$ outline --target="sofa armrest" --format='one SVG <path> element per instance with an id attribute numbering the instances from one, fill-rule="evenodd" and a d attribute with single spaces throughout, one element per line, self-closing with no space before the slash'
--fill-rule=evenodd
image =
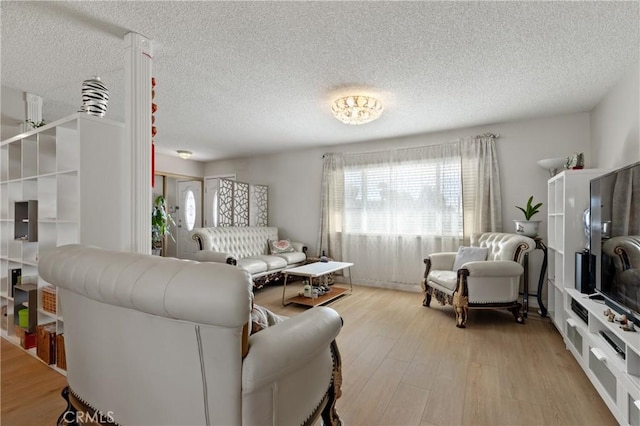
<path id="1" fill-rule="evenodd" d="M 291 242 L 291 244 L 295 250 L 295 251 L 299 252 L 303 252 L 305 253 L 307 252 L 307 248 L 303 243 L 297 242 Z"/>
<path id="2" fill-rule="evenodd" d="M 430 262 L 430 270 L 447 270 L 452 271 L 455 258 L 457 254 L 456 252 L 442 252 L 440 253 L 436 253 L 429 255 L 425 261 L 426 264 L 428 259 Z"/>
<path id="3" fill-rule="evenodd" d="M 462 265 L 461 269 L 465 269 L 469 271 L 469 277 L 516 277 L 522 275 L 524 270 L 523 266 L 514 261 L 508 260 L 497 260 L 495 261 L 476 261 L 468 262 Z"/>
<path id="4" fill-rule="evenodd" d="M 342 326 L 342 319 L 336 311 L 327 307 L 315 307 L 252 335 L 249 339 L 249 351 L 243 362 L 242 376 L 242 386 L 243 392 L 250 392 L 286 376 L 291 372 L 301 369 L 309 360 L 324 350 L 328 350 L 339 333 Z"/>
<path id="5" fill-rule="evenodd" d="M 199 250 L 194 255 L 194 259 L 201 262 L 214 262 L 225 263 L 233 265 L 237 265 L 237 260 L 236 256 L 231 253 L 224 252 L 220 252 L 209 250 Z"/>

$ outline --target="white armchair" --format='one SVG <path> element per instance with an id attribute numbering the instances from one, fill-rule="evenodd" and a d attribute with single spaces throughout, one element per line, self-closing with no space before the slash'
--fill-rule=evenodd
<path id="1" fill-rule="evenodd" d="M 516 234 L 496 233 L 472 234 L 471 247 L 486 248 L 485 260 L 463 262 L 458 269 L 454 267 L 458 253 L 454 252 L 433 253 L 424 260 L 426 267 L 422 285 L 425 296 L 423 303 L 426 307 L 430 306 L 431 298 L 435 297 L 442 305 L 450 304 L 454 307 L 456 315 L 456 326 L 462 328 L 466 326 L 468 308 L 506 308 L 510 310 L 518 323 L 524 323 L 524 319 L 520 313 L 521 305 L 518 301 L 520 284 L 520 279 L 524 271 L 523 263 L 525 254 L 535 248 L 535 241 L 528 237 Z"/>
<path id="2" fill-rule="evenodd" d="M 341 375 L 340 357 L 335 341 L 343 322 L 335 310 L 324 307 L 316 307 L 249 336 L 252 284 L 248 273 L 234 266 L 209 262 L 204 263 L 147 255 L 111 251 L 78 245 L 67 245 L 41 253 L 38 272 L 42 278 L 58 287 L 64 326 L 68 386 L 63 393 L 69 404 L 58 423 L 90 417 L 124 425 L 294 425 L 311 424 L 321 415 L 325 424 L 335 425 L 340 422 L 334 404 L 340 395 Z"/>

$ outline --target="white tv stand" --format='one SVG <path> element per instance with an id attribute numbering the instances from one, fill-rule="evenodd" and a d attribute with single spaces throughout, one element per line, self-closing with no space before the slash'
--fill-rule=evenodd
<path id="1" fill-rule="evenodd" d="M 603 301 L 592 300 L 578 290 L 567 288 L 565 302 L 566 334 L 564 338 L 566 344 L 620 425 L 640 425 L 640 331 L 632 332 L 623 331 L 618 323 L 609 322 L 604 313 L 608 308 Z M 624 357 L 613 348 L 600 333 L 601 329 L 614 335 L 620 341 Z M 585 308 L 588 313 L 587 319 L 588 323 L 572 310 L 571 305 L 572 299 Z"/>

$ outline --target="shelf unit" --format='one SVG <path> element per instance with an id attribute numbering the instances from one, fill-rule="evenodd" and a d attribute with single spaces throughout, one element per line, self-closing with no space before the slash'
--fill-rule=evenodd
<path id="1" fill-rule="evenodd" d="M 606 307 L 604 303 L 592 300 L 575 289 L 566 289 L 565 321 L 567 333 L 566 338 L 567 347 L 572 353 L 598 392 L 617 420 L 622 425 L 640 425 L 640 332 L 626 332 L 621 329 L 619 324 L 609 322 L 604 314 Z M 600 331 L 606 331 L 614 336 L 619 341 L 624 357 L 620 354 L 601 336 Z M 571 305 L 573 299 L 588 311 L 587 323 L 571 310 Z"/>
<path id="2" fill-rule="evenodd" d="M 583 213 L 589 206 L 590 179 L 604 174 L 607 170 L 599 169 L 584 169 L 580 170 L 564 170 L 548 180 L 548 197 L 547 201 L 548 217 L 548 312 L 552 321 L 564 339 L 566 335 L 565 314 L 565 290 L 575 288 L 575 253 L 583 250 L 586 246 L 586 238 L 583 222 Z"/>
<path id="3" fill-rule="evenodd" d="M 131 196 L 128 187 L 130 168 L 125 150 L 123 124 L 80 113 L 68 117 L 0 142 L 0 303 L 7 311 L 7 326 L 1 330 L 2 336 L 19 344 L 14 328 L 18 307 L 10 288 L 12 270 L 19 269 L 21 273 L 21 285 L 32 284 L 37 288 L 36 310 L 30 305 L 30 314 L 37 315 L 37 324 L 55 322 L 57 334 L 64 334 L 64 319 L 60 314 L 62 301 L 56 296 L 56 313 L 44 310 L 42 304 L 43 288 L 50 285 L 38 276 L 38 259 L 41 252 L 65 244 L 80 243 L 118 250 L 129 248 L 131 237 L 126 234 L 128 216 L 122 214 Z M 28 223 L 28 235 L 16 235 L 16 229 L 24 229 L 18 222 Z M 35 356 L 35 349 L 27 351 Z"/>
<path id="4" fill-rule="evenodd" d="M 584 250 L 586 242 L 583 220 L 584 211 L 589 207 L 590 180 L 607 172 L 603 168 L 582 170 L 566 170 L 548 180 L 548 284 L 548 309 L 551 320 L 562 336 L 565 343 L 612 413 L 620 424 L 640 425 L 640 333 L 623 332 L 618 324 L 608 322 L 604 314 L 606 306 L 593 300 L 575 288 L 575 253 Z M 624 359 L 601 335 L 600 331 L 606 331 L 612 334 L 623 344 Z M 573 299 L 588 311 L 586 322 L 572 310 Z"/>

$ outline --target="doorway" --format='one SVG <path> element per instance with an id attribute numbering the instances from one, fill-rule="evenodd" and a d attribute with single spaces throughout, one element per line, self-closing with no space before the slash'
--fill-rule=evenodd
<path id="1" fill-rule="evenodd" d="M 189 231 L 185 231 L 184 226 L 193 222 L 192 228 L 200 226 L 202 218 L 202 178 L 158 172 L 155 176 L 155 184 L 152 190 L 153 196 L 153 201 L 159 195 L 163 195 L 167 203 L 167 211 L 171 216 L 176 224 L 169 229 L 173 237 L 166 237 L 163 245 L 162 256 L 173 257 L 190 256 L 190 247 L 191 243 L 195 246 L 191 251 L 195 252 L 197 245 L 194 241 L 189 239 Z M 193 197 L 193 205 L 190 200 L 188 203 L 192 206 L 192 211 L 187 218 L 185 213 L 181 213 L 181 209 L 186 209 L 185 195 L 180 197 L 179 182 L 197 182 L 192 185 L 191 189 Z M 181 225 L 180 220 L 182 220 L 183 228 L 178 227 Z"/>
<path id="2" fill-rule="evenodd" d="M 202 226 L 202 189 L 203 183 L 199 180 L 177 180 L 177 192 L 176 218 L 177 234 L 176 238 L 177 242 L 176 257 L 186 259 L 194 259 L 194 256 L 198 249 L 197 243 L 191 239 L 191 232 L 194 228 Z"/>

